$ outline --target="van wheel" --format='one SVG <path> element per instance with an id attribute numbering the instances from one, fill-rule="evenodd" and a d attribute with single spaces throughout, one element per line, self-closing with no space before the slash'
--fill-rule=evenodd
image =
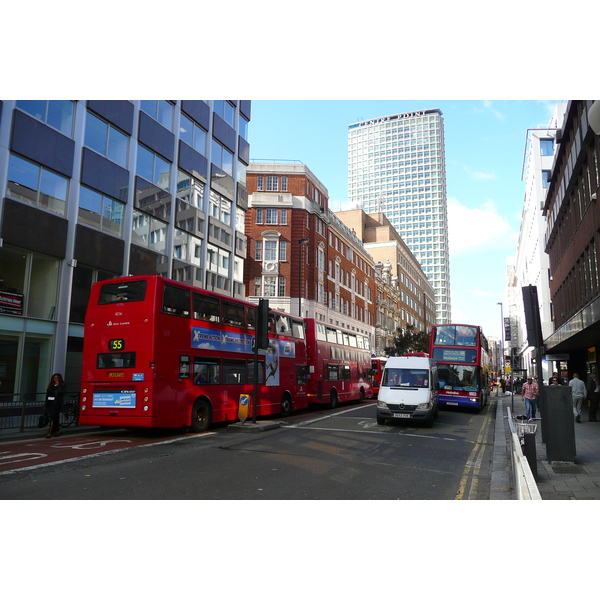
<path id="1" fill-rule="evenodd" d="M 198 400 L 194 405 L 192 411 L 190 428 L 193 433 L 203 433 L 208 429 L 211 419 L 211 412 L 209 403 L 204 400 Z"/>
<path id="2" fill-rule="evenodd" d="M 332 389 L 330 393 L 330 407 L 335 409 L 338 405 L 338 397 L 336 389 Z"/>
<path id="3" fill-rule="evenodd" d="M 433 415 L 424 421 L 424 426 L 427 428 L 432 428 L 433 426 L 433 422 L 434 418 Z"/>
<path id="4" fill-rule="evenodd" d="M 284 394 L 281 401 L 281 413 L 283 416 L 288 417 L 292 412 L 292 399 L 289 394 Z"/>

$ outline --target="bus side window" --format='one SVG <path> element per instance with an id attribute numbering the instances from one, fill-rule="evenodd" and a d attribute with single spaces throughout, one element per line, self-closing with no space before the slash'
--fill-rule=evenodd
<path id="1" fill-rule="evenodd" d="M 216 323 L 220 322 L 220 304 L 219 299 L 208 296 L 203 296 L 202 294 L 194 292 L 193 295 L 193 302 L 194 318 L 198 320 L 203 320 Z"/>
<path id="2" fill-rule="evenodd" d="M 244 306 L 224 301 L 223 300 L 222 306 L 223 314 L 223 321 L 224 323 L 239 327 L 245 327 L 244 318 Z"/>
<path id="3" fill-rule="evenodd" d="M 194 384 L 198 385 L 213 384 L 220 384 L 220 361 L 217 359 L 212 359 L 201 357 L 194 357 Z"/>
<path id="4" fill-rule="evenodd" d="M 250 329 L 256 329 L 257 311 L 256 307 L 246 307 L 246 311 L 247 327 Z"/>
<path id="5" fill-rule="evenodd" d="M 244 384 L 246 383 L 246 360 L 228 359 L 223 359 L 223 384 L 227 385 Z"/>
<path id="6" fill-rule="evenodd" d="M 163 291 L 163 312 L 177 316 L 190 317 L 190 294 L 189 290 L 170 285 L 165 285 Z"/>
<path id="7" fill-rule="evenodd" d="M 250 385 L 254 383 L 254 360 L 247 360 L 247 381 Z M 264 384 L 264 362 L 259 360 L 258 363 L 258 384 Z"/>

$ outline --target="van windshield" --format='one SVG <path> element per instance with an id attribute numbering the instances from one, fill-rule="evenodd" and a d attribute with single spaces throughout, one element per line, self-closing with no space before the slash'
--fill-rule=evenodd
<path id="1" fill-rule="evenodd" d="M 386 368 L 384 372 L 382 383 L 381 385 L 385 387 L 398 386 L 406 387 L 429 388 L 429 373 L 427 369 Z"/>

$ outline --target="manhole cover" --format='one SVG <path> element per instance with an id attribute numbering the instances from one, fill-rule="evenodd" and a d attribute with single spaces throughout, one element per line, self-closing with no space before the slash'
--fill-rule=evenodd
<path id="1" fill-rule="evenodd" d="M 584 468 L 580 466 L 554 465 L 553 464 L 552 469 L 556 474 L 584 474 L 585 472 Z"/>

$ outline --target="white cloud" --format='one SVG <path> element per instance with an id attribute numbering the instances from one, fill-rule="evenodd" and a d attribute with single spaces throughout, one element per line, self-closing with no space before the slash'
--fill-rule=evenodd
<path id="1" fill-rule="evenodd" d="M 462 254 L 468 252 L 502 248 L 513 251 L 518 240 L 518 232 L 513 231 L 507 219 L 497 213 L 495 203 L 491 200 L 486 200 L 480 207 L 470 208 L 463 205 L 455 198 L 448 198 L 449 243 L 451 255 Z"/>
<path id="2" fill-rule="evenodd" d="M 492 106 L 492 102 L 488 100 L 487 100 L 483 102 L 483 104 L 484 108 L 488 111 L 492 113 L 496 118 L 500 120 L 504 120 L 506 118 L 504 114 L 499 111 Z"/>
<path id="3" fill-rule="evenodd" d="M 472 178 L 478 180 L 495 180 L 496 178 L 495 173 L 480 171 L 475 171 L 471 170 L 468 166 L 463 164 L 462 167 L 465 172 Z"/>

